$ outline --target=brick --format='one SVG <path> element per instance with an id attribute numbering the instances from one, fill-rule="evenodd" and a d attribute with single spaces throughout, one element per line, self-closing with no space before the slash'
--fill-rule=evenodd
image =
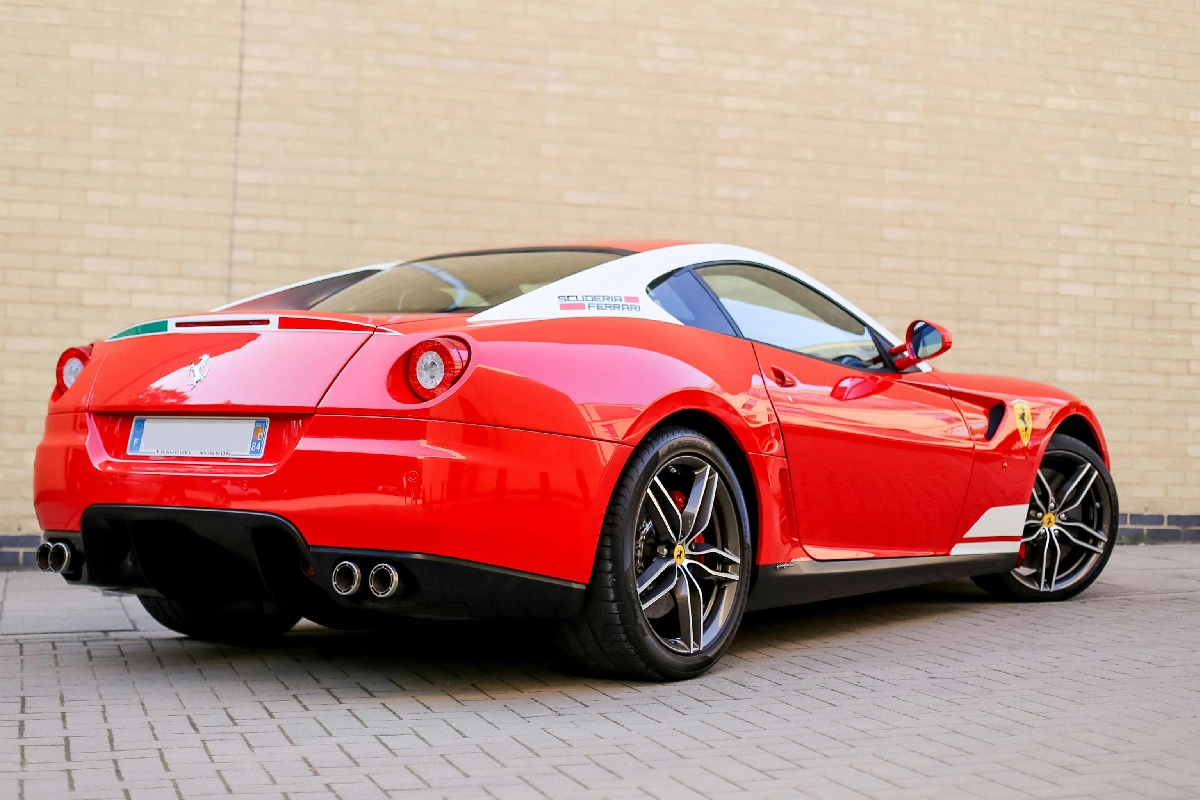
<path id="1" fill-rule="evenodd" d="M 0 549 L 9 550 L 36 548 L 42 543 L 42 537 L 37 534 L 11 534 L 7 535 L 0 535 Z"/>
<path id="2" fill-rule="evenodd" d="M 1137 544 L 1146 541 L 1146 529 L 1142 528 L 1126 527 L 1120 527 L 1118 531 L 1118 542 L 1124 544 Z"/>
<path id="3" fill-rule="evenodd" d="M 36 531 L 29 469 L 58 352 L 138 321 L 223 303 L 230 264 L 237 296 L 355 265 L 466 247 L 621 236 L 732 240 L 792 260 L 896 330 L 924 315 L 955 331 L 955 348 L 937 366 L 1053 382 L 1089 402 L 1104 426 L 1128 528 L 1162 527 L 1135 517 L 1195 517 L 1200 511 L 1200 417 L 1197 413 L 1200 228 L 1196 47 L 1200 11 L 1186 2 L 931 4 L 862 3 L 734 4 L 712 2 L 637 4 L 374 3 L 249 5 L 243 29 L 239 4 L 174 0 L 2 0 L 5 65 L 0 80 L 0 312 L 0 411 L 10 427 L 0 439 L 0 531 Z"/>

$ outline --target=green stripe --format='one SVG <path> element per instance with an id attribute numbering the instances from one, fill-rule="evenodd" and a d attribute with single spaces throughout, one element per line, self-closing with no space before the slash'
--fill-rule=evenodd
<path id="1" fill-rule="evenodd" d="M 112 341 L 125 338 L 156 333 L 162 333 L 168 330 L 168 320 L 160 320 L 140 324 L 127 328 L 109 337 L 108 341 Z"/>

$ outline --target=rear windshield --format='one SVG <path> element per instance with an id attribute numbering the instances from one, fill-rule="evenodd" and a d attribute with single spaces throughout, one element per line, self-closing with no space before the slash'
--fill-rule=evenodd
<path id="1" fill-rule="evenodd" d="M 399 265 L 349 287 L 314 306 L 314 310 L 355 314 L 474 312 L 486 309 L 578 272 L 621 257 L 616 253 L 579 250 L 525 252 L 495 252 L 438 257 Z"/>

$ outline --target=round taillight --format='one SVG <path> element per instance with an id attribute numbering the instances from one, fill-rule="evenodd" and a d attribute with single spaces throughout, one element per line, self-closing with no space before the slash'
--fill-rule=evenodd
<path id="1" fill-rule="evenodd" d="M 90 359 L 91 347 L 72 347 L 63 352 L 58 361 L 56 372 L 57 389 L 60 394 L 65 393 L 76 381 Z"/>
<path id="2" fill-rule="evenodd" d="M 469 354 L 465 344 L 456 340 L 447 338 L 434 338 L 418 344 L 410 353 L 408 364 L 408 378 L 411 390 L 424 400 L 430 400 L 448 390 L 462 375 L 467 365 Z"/>

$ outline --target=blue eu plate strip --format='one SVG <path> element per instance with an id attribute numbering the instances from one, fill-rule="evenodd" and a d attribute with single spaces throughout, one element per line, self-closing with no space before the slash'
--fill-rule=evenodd
<path id="1" fill-rule="evenodd" d="M 253 433 L 248 453 L 252 456 L 261 456 L 264 451 L 268 424 L 268 420 L 260 419 L 255 421 Z"/>
<path id="2" fill-rule="evenodd" d="M 128 451 L 131 453 L 136 453 L 140 452 L 144 432 L 145 422 L 145 418 L 138 418 L 134 420 Z"/>

